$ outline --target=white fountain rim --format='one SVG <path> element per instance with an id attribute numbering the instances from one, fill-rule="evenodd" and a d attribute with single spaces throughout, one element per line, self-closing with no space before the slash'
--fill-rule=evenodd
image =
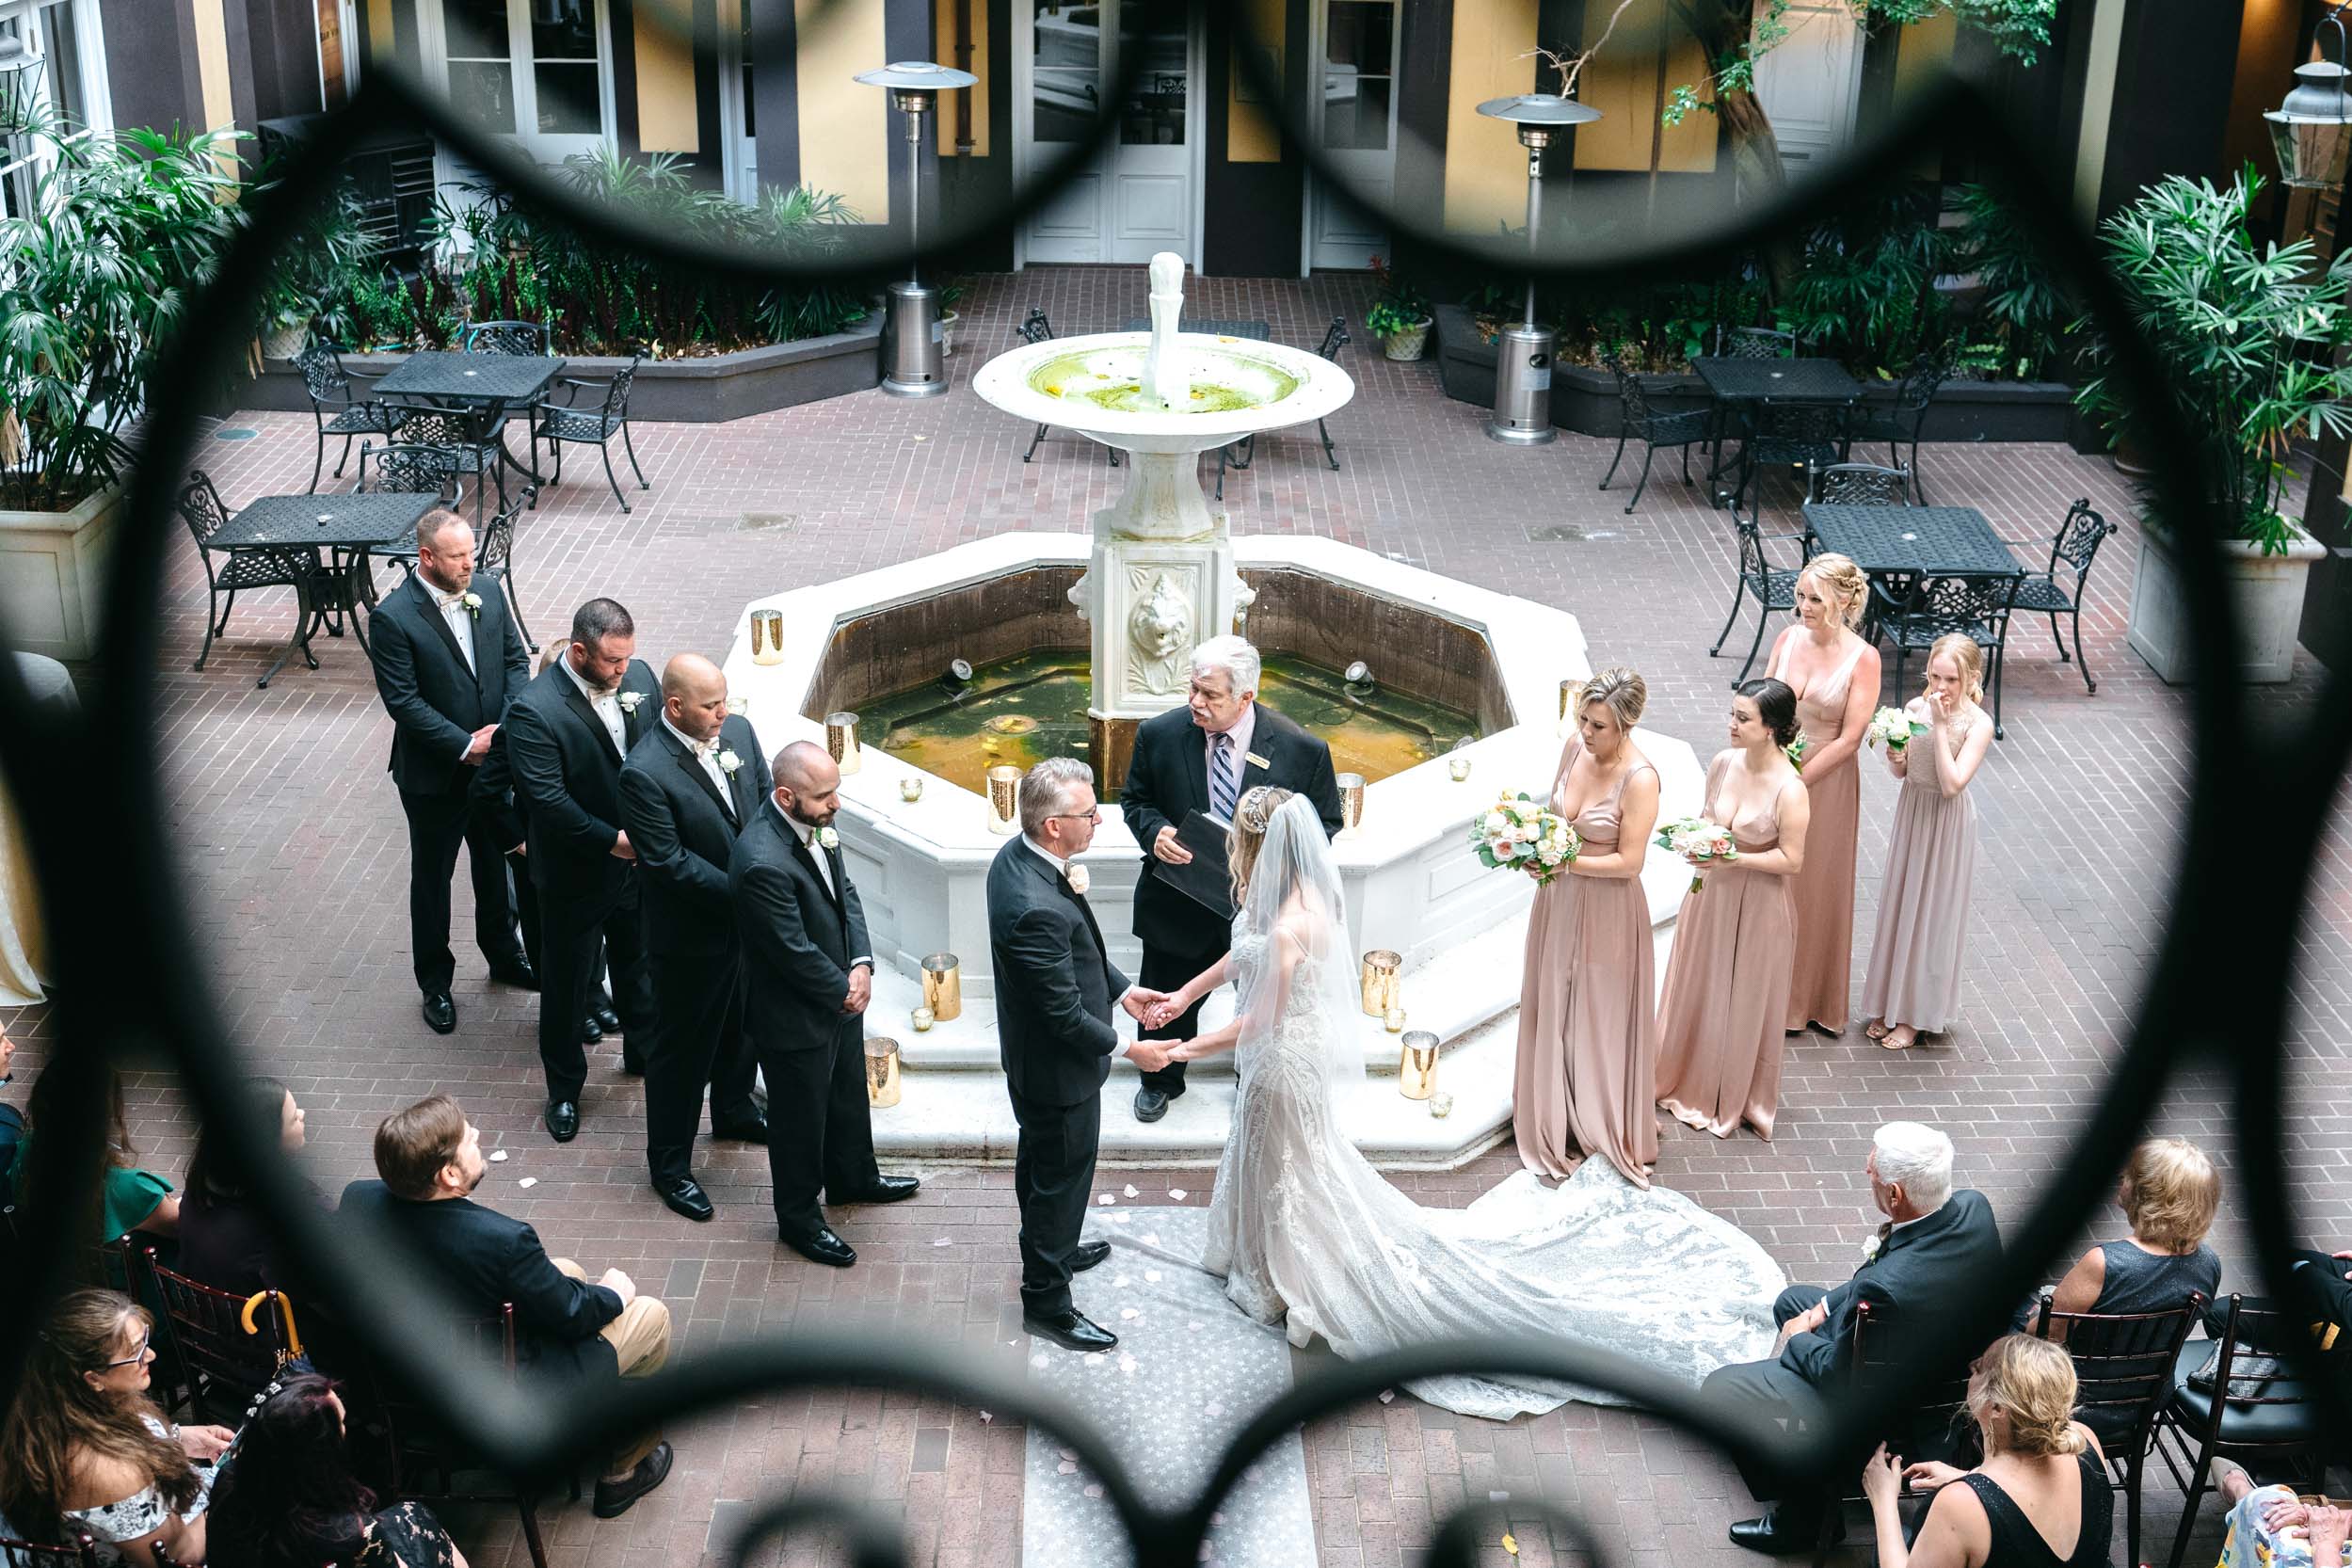
<path id="1" fill-rule="evenodd" d="M 1355 385 L 1346 370 L 1312 352 L 1287 344 L 1211 333 L 1182 331 L 1176 336 L 1189 347 L 1201 346 L 1259 361 L 1299 377 L 1300 387 L 1288 396 L 1257 408 L 1206 413 L 1141 413 L 1104 409 L 1047 395 L 1027 385 L 1027 376 L 1038 363 L 1060 356 L 1111 348 L 1145 349 L 1151 341 L 1149 332 L 1121 332 L 1053 339 L 1015 348 L 989 360 L 974 376 L 971 390 L 988 403 L 1021 419 L 1070 429 L 1114 445 L 1117 435 L 1197 438 L 1202 449 L 1222 445 L 1255 431 L 1277 428 L 1328 416 L 1352 399 Z"/>

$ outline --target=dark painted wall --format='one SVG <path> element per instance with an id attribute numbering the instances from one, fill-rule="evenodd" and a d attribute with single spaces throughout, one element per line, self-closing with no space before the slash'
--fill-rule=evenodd
<path id="1" fill-rule="evenodd" d="M 1279 128 L 1281 161 L 1235 163 L 1226 157 L 1230 120 L 1228 102 L 1237 40 L 1234 19 L 1223 7 L 1209 10 L 1205 20 L 1202 123 L 1205 139 L 1203 269 L 1208 275 L 1241 277 L 1297 277 L 1301 266 L 1302 216 L 1306 164 L 1295 133 L 1296 106 L 1304 103 L 1313 62 L 1307 57 L 1308 17 L 1304 0 L 1291 0 L 1287 8 L 1281 102 L 1294 107 Z"/>
<path id="2" fill-rule="evenodd" d="M 2243 15 L 2243 0 L 2129 0 L 2124 15 L 2099 205 L 2102 219 L 2136 198 L 2142 187 L 2168 175 L 2221 178 L 2222 149 Z"/>
<path id="3" fill-rule="evenodd" d="M 937 205 L 943 233 L 951 230 L 972 236 L 958 245 L 957 253 L 968 270 L 1009 270 L 1012 265 L 1015 192 L 1012 175 L 1014 132 L 1011 50 L 1012 13 L 1010 0 L 989 0 L 983 22 L 991 79 L 988 84 L 985 140 L 990 150 L 987 156 L 968 155 L 936 159 Z M 952 34 L 937 38 L 938 61 L 961 70 L 970 67 L 955 57 Z M 942 122 L 953 126 L 955 95 L 942 96 Z M 974 123 L 974 139 L 979 140 L 983 127 Z"/>
<path id="4" fill-rule="evenodd" d="M 168 129 L 176 125 L 194 125 L 202 121 L 202 98 L 190 0 L 154 0 L 132 26 L 128 16 L 108 15 L 103 29 L 114 120 L 118 126 Z"/>
<path id="5" fill-rule="evenodd" d="M 796 21 L 792 0 L 744 0 L 749 13 L 753 49 L 753 106 L 759 176 L 763 184 L 790 188 L 800 182 L 800 155 L 797 114 Z"/>

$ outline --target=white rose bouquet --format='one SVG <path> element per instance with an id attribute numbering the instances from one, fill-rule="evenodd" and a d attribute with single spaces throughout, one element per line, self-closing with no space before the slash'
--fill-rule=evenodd
<path id="1" fill-rule="evenodd" d="M 1736 860 L 1738 854 L 1736 842 L 1726 827 L 1702 817 L 1686 817 L 1661 825 L 1654 842 L 1672 853 L 1704 860 Z M 1704 873 L 1694 873 L 1689 890 L 1696 893 L 1704 886 Z"/>
<path id="2" fill-rule="evenodd" d="M 1927 733 L 1928 726 L 1912 720 L 1902 709 L 1887 707 L 1878 710 L 1865 730 L 1864 741 L 1875 749 L 1883 744 L 1890 752 L 1902 752 L 1912 738 Z"/>
<path id="3" fill-rule="evenodd" d="M 1549 884 L 1580 851 L 1580 840 L 1571 824 L 1525 792 L 1506 793 L 1470 824 L 1470 842 L 1481 864 L 1490 869 L 1512 869 L 1530 874 L 1539 886 Z"/>

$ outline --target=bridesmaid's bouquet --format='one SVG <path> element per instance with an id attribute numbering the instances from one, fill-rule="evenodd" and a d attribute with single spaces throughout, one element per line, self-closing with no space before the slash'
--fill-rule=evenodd
<path id="1" fill-rule="evenodd" d="M 1703 817 L 1684 817 L 1658 828 L 1655 843 L 1679 856 L 1687 855 L 1702 860 L 1733 860 L 1737 858 L 1737 848 L 1729 829 Z M 1694 873 L 1688 891 L 1698 892 L 1704 885 L 1704 873 Z"/>
<path id="2" fill-rule="evenodd" d="M 1865 730 L 1864 739 L 1874 749 L 1883 744 L 1890 752 L 1902 752 L 1912 738 L 1927 733 L 1928 727 L 1912 720 L 1899 708 L 1887 707 L 1879 709 Z"/>
<path id="3" fill-rule="evenodd" d="M 1512 869 L 1527 872 L 1541 886 L 1549 884 L 1580 851 L 1580 840 L 1572 824 L 1525 792 L 1500 795 L 1496 805 L 1472 822 L 1469 840 L 1481 864 L 1490 869 Z"/>

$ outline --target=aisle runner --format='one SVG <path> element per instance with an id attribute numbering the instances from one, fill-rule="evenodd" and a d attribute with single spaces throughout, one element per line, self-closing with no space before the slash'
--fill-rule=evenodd
<path id="1" fill-rule="evenodd" d="M 1029 1373 L 1040 1385 L 1074 1405 L 1107 1441 L 1147 1502 L 1166 1509 L 1196 1496 L 1228 1441 L 1254 1413 L 1289 1390 L 1289 1350 L 1282 1334 L 1251 1321 L 1224 1298 L 1221 1283 L 1196 1267 L 1208 1212 L 1187 1208 L 1128 1208 L 1124 1205 L 1092 1212 L 1087 1236 L 1112 1242 L 1111 1257 L 1073 1281 L 1078 1310 L 1120 1336 L 1117 1350 L 1099 1355 L 1077 1355 L 1048 1341 L 1032 1340 Z M 1025 1568 L 1063 1568 L 1080 1563 L 1115 1568 L 1132 1561 L 1131 1549 L 1099 1486 L 1052 1435 L 1032 1426 L 1028 1432 L 1023 1527 Z M 1204 1560 L 1232 1568 L 1296 1568 L 1316 1559 L 1303 1442 L 1294 1432 L 1265 1455 L 1224 1503 Z"/>

